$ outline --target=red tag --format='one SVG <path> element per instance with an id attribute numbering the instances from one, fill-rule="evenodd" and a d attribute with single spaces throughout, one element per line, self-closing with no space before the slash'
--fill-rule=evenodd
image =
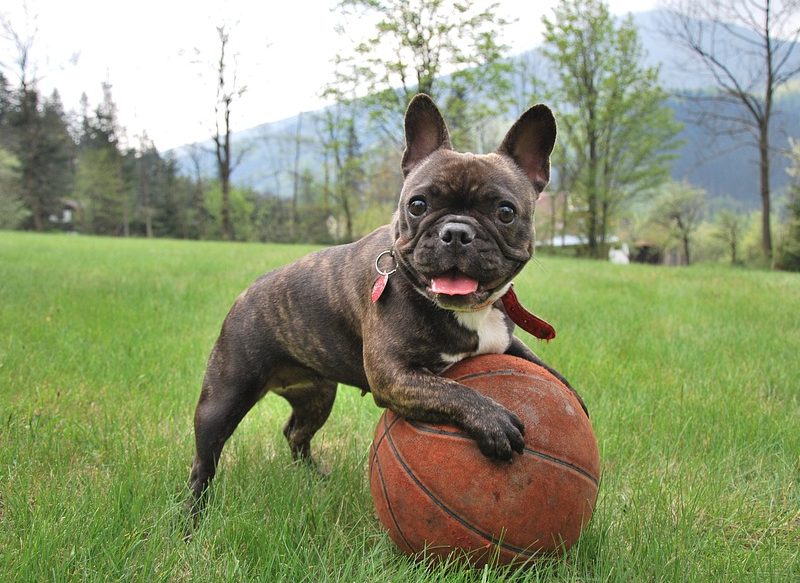
<path id="1" fill-rule="evenodd" d="M 379 300 L 385 289 L 389 278 L 388 274 L 381 274 L 375 281 L 372 288 L 371 297 L 372 302 L 375 303 Z"/>
<path id="2" fill-rule="evenodd" d="M 531 313 L 526 310 L 521 304 L 512 288 L 509 288 L 508 292 L 501 298 L 507 313 L 513 322 L 529 333 L 540 339 L 549 340 L 554 339 L 556 334 L 552 325 Z"/>

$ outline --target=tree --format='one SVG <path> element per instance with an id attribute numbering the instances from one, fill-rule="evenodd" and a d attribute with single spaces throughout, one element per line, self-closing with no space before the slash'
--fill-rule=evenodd
<path id="1" fill-rule="evenodd" d="M 124 155 L 121 149 L 124 132 L 117 119 L 117 108 L 112 95 L 112 86 L 108 83 L 102 83 L 103 101 L 90 113 L 87 98 L 82 98 L 83 110 L 76 167 L 75 192 L 83 208 L 82 226 L 85 230 L 97 234 L 130 236 L 133 217 L 132 177 L 126 166 Z"/>
<path id="2" fill-rule="evenodd" d="M 0 229 L 14 229 L 19 227 L 30 214 L 18 194 L 19 188 L 19 164 L 12 154 L 0 146 Z"/>
<path id="3" fill-rule="evenodd" d="M 777 265 L 779 268 L 792 271 L 800 271 L 800 142 L 793 142 L 790 155 L 792 159 L 792 166 L 787 170 L 794 179 L 790 189 L 786 206 L 788 217 L 785 236 L 780 248 Z"/>
<path id="4" fill-rule="evenodd" d="M 12 93 L 7 79 L 4 74 L 0 70 L 0 131 L 0 147 L 10 147 L 11 143 L 8 128 L 8 116 L 11 110 L 11 105 Z"/>
<path id="5" fill-rule="evenodd" d="M 236 55 L 229 55 L 230 34 L 225 25 L 221 25 L 216 28 L 219 40 L 219 53 L 217 63 L 217 84 L 215 108 L 215 132 L 213 136 L 221 194 L 221 203 L 220 216 L 222 224 L 222 237 L 226 240 L 233 240 L 235 236 L 232 218 L 231 189 L 231 176 L 240 162 L 245 150 L 240 150 L 236 160 L 233 159 L 232 146 L 231 110 L 233 102 L 244 94 L 247 88 L 238 84 L 237 73 L 235 63 Z M 229 63 L 232 56 L 234 60 L 234 67 Z"/>
<path id="6" fill-rule="evenodd" d="M 542 51 L 553 67 L 557 79 L 549 97 L 560 109 L 557 114 L 560 125 L 560 148 L 554 161 L 562 179 L 561 190 L 571 190 L 572 199 L 584 212 L 583 229 L 591 257 L 602 257 L 606 240 L 612 222 L 625 204 L 637 195 L 651 191 L 664 182 L 669 174 L 668 162 L 678 144 L 675 137 L 680 129 L 665 101 L 666 95 L 658 83 L 658 69 L 640 66 L 643 51 L 631 17 L 617 24 L 610 14 L 607 5 L 600 0 L 562 0 L 555 9 L 553 18 L 544 17 L 545 41 Z"/>
<path id="7" fill-rule="evenodd" d="M 48 217 L 57 211 L 62 197 L 69 193 L 71 185 L 72 140 L 67 129 L 67 124 L 58 93 L 54 92 L 49 99 L 42 99 L 38 89 L 31 53 L 35 38 L 35 31 L 27 35 L 18 33 L 7 19 L 0 19 L 4 36 L 11 40 L 15 53 L 14 63 L 6 68 L 13 69 L 18 79 L 18 86 L 9 92 L 4 77 L 0 85 L 4 85 L 2 92 L 3 142 L 16 159 L 19 166 L 19 194 L 29 212 L 29 226 L 38 231 L 42 231 L 49 227 Z"/>
<path id="8" fill-rule="evenodd" d="M 256 201 L 257 196 L 251 189 L 232 187 L 229 193 L 229 205 L 230 219 L 237 224 L 237 240 L 251 240 L 255 238 L 255 231 L 254 224 Z M 217 227 L 220 231 L 212 231 L 207 234 L 213 237 L 225 236 L 221 231 L 224 222 L 220 220 L 223 212 L 223 202 L 221 185 L 217 184 L 205 191 L 204 206 L 208 211 L 213 221 L 212 225 Z"/>
<path id="9" fill-rule="evenodd" d="M 196 210 L 187 208 L 190 204 L 191 179 L 180 179 L 177 175 L 178 170 L 175 158 L 163 158 L 145 132 L 138 137 L 138 146 L 134 149 L 130 148 L 123 154 L 124 174 L 129 181 L 133 197 L 135 216 L 134 227 L 137 232 L 142 232 L 147 237 L 165 236 L 187 238 L 189 231 L 188 224 L 191 215 Z"/>
<path id="10" fill-rule="evenodd" d="M 800 4 L 795 0 L 709 0 L 702 2 L 687 0 L 669 0 L 665 31 L 679 46 L 683 47 L 710 76 L 718 91 L 710 97 L 721 104 L 736 106 L 733 115 L 724 107 L 703 108 L 705 113 L 731 130 L 750 134 L 758 151 L 761 210 L 761 245 L 763 254 L 768 260 L 772 259 L 770 160 L 772 152 L 770 123 L 774 113 L 774 99 L 777 91 L 800 73 L 800 65 L 792 56 L 800 39 Z"/>
<path id="11" fill-rule="evenodd" d="M 731 265 L 736 265 L 739 261 L 739 252 L 743 235 L 747 226 L 747 216 L 731 208 L 722 208 L 716 215 L 714 236 L 726 245 L 729 254 Z"/>
<path id="12" fill-rule="evenodd" d="M 653 223 L 667 229 L 670 235 L 680 241 L 687 266 L 691 264 L 691 246 L 692 238 L 702 221 L 706 203 L 706 192 L 702 189 L 693 187 L 687 183 L 668 183 L 661 193 L 656 199 L 651 210 L 651 219 Z"/>
<path id="13" fill-rule="evenodd" d="M 30 227 L 37 231 L 45 231 L 49 226 L 48 217 L 58 211 L 62 198 L 70 193 L 72 185 L 72 164 L 74 144 L 70 135 L 60 99 L 56 91 L 49 99 L 42 100 L 36 88 L 22 86 L 12 95 L 12 105 L 8 117 L 8 128 L 11 143 L 10 150 L 18 161 L 20 177 L 19 188 L 20 195 L 30 213 Z"/>
<path id="14" fill-rule="evenodd" d="M 355 88 L 351 86 L 349 92 L 343 84 L 336 87 L 327 87 L 325 95 L 334 99 L 334 104 L 324 110 L 318 118 L 318 133 L 322 147 L 325 162 L 323 187 L 326 206 L 333 203 L 345 223 L 341 238 L 347 241 L 354 240 L 354 216 L 359 209 L 363 196 L 363 185 L 365 178 L 364 161 L 357 129 L 357 120 L 364 115 L 365 109 L 364 103 L 355 97 Z"/>
<path id="15" fill-rule="evenodd" d="M 494 115 L 505 109 L 510 86 L 508 76 L 511 65 L 501 58 L 506 47 L 497 42 L 498 33 L 508 22 L 499 16 L 499 3 L 450 0 L 341 0 L 338 6 L 345 18 L 374 23 L 373 34 L 355 45 L 352 54 L 338 60 L 338 64 L 349 64 L 346 83 L 355 83 L 358 94 L 365 94 L 373 115 L 386 135 L 395 140 L 402 140 L 402 117 L 408 102 L 418 92 L 427 93 L 442 105 L 450 125 L 451 135 L 461 137 L 462 147 L 468 146 L 467 141 L 476 139 L 473 132 Z"/>
<path id="16" fill-rule="evenodd" d="M 157 150 L 152 142 L 145 133 L 139 139 L 140 144 L 137 152 L 132 152 L 133 164 L 134 168 L 132 172 L 137 194 L 138 201 L 144 221 L 145 237 L 150 238 L 154 237 L 153 219 L 155 212 L 155 199 L 160 186 L 159 181 L 162 169 L 161 160 Z"/>

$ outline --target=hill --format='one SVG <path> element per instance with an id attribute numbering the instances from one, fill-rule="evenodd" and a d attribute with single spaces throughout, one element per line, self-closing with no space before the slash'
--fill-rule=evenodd
<path id="1" fill-rule="evenodd" d="M 685 57 L 662 32 L 663 13 L 658 10 L 635 14 L 633 18 L 646 53 L 642 63 L 649 66 L 659 66 L 662 83 L 674 96 L 667 102 L 684 126 L 681 136 L 683 143 L 672 166 L 672 177 L 677 180 L 687 180 L 705 189 L 715 198 L 732 198 L 749 210 L 759 205 L 757 153 L 749 138 L 742 135 L 721 135 L 695 121 L 700 117 L 697 102 L 678 98 L 681 93 L 708 94 L 713 90 L 713 82 L 706 74 L 689 66 Z M 322 156 L 315 146 L 319 141 L 315 120 L 320 112 L 309 112 L 272 123 L 260 125 L 237 132 L 233 142 L 239 147 L 247 147 L 248 151 L 234 175 L 234 183 L 287 197 L 291 192 L 295 156 L 299 145 L 299 167 L 321 177 Z M 788 148 L 789 137 L 800 137 L 800 90 L 785 91 L 776 100 L 772 131 L 776 153 Z M 205 144 L 186 145 L 173 151 L 183 171 L 188 174 L 196 171 L 196 164 L 205 175 L 214 175 L 214 158 L 210 151 L 210 140 Z M 779 194 L 788 183 L 786 158 L 777 153 L 773 158 L 771 173 L 773 191 Z M 543 64 L 536 47 L 513 56 L 511 60 L 532 59 Z M 745 30 L 720 41 L 732 47 L 749 38 Z M 737 75 L 755 64 L 744 58 L 739 61 Z M 366 133 L 363 142 L 370 143 L 377 139 L 376 133 Z M 540 66 L 539 75 L 546 79 L 552 73 Z M 800 67 L 800 49 L 793 55 Z"/>

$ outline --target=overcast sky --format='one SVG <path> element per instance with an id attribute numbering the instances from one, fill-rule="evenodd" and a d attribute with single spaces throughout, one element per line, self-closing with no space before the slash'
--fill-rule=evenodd
<path id="1" fill-rule="evenodd" d="M 212 63 L 217 51 L 216 25 L 222 22 L 237 23 L 231 36 L 238 54 L 238 72 L 248 89 L 234 110 L 233 129 L 243 129 L 318 108 L 324 104 L 319 95 L 321 87 L 330 80 L 331 60 L 344 41 L 333 30 L 339 16 L 331 10 L 336 0 L 312 0 L 274 1 L 141 0 L 122 2 L 91 0 L 10 0 L 0 11 L 21 35 L 36 30 L 32 56 L 41 90 L 48 92 L 57 87 L 67 110 L 77 110 L 82 91 L 86 92 L 93 107 L 102 99 L 101 82 L 110 81 L 121 121 L 131 142 L 144 130 L 160 150 L 208 138 L 213 127 L 214 76 Z M 507 29 L 504 40 L 515 54 L 540 44 L 542 30 L 541 15 L 550 12 L 557 0 L 499 0 L 503 15 L 517 21 Z M 610 0 L 611 11 L 618 14 L 654 8 L 656 0 Z M 0 62 L 9 63 L 13 56 L 10 42 L 0 39 Z M 205 67 L 196 63 L 195 48 L 200 50 L 200 60 L 208 63 Z M 17 80 L 12 71 L 6 71 L 14 84 Z"/>

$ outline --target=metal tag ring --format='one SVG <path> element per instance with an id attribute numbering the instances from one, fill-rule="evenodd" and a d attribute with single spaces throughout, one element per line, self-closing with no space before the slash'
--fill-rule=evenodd
<path id="1" fill-rule="evenodd" d="M 389 271 L 385 271 L 380 268 L 379 263 L 381 258 L 385 255 L 389 255 L 393 258 L 393 250 L 385 250 L 379 254 L 376 258 L 375 263 L 375 268 L 378 273 L 383 276 L 388 276 L 392 274 L 397 271 L 396 261 L 395 263 L 395 267 Z"/>

